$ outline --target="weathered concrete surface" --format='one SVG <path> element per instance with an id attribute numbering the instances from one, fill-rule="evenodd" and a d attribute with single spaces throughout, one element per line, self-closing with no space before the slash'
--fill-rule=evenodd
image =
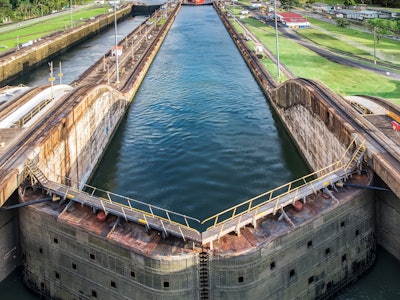
<path id="1" fill-rule="evenodd" d="M 355 130 L 348 125 L 325 101 L 313 93 L 314 92 L 297 80 L 289 80 L 270 92 L 271 102 L 289 133 L 312 170 L 316 171 L 325 167 L 339 160 L 352 140 Z"/>
<path id="2" fill-rule="evenodd" d="M 44 37 L 42 42 L 37 43 L 30 47 L 18 51 L 4 57 L 0 58 L 0 86 L 4 86 L 9 82 L 32 69 L 36 66 L 65 51 L 85 39 L 96 34 L 114 24 L 114 13 L 109 13 L 109 14 L 98 17 L 94 20 L 90 20 L 84 25 L 71 29 L 65 33 L 63 32 L 46 37 Z M 130 15 L 133 3 L 131 3 L 118 10 L 117 16 L 118 19 L 123 19 Z"/>
<path id="3" fill-rule="evenodd" d="M 1 260 L 0 267 L 0 281 L 6 278 L 16 267 L 20 265 L 20 247 L 19 234 L 18 210 L 0 210 L 0 238 L 1 236 L 0 253 Z M 15 197 L 14 201 L 9 201 L 9 203 L 17 203 L 18 199 Z"/>
<path id="4" fill-rule="evenodd" d="M 376 209 L 377 239 L 378 243 L 384 247 L 388 251 L 400 261 L 400 199 L 395 195 L 391 192 L 381 192 L 376 192 Z M 380 178 L 377 177 L 376 184 L 380 186 L 385 185 Z"/>
<path id="5" fill-rule="evenodd" d="M 362 138 L 367 138 L 362 136 L 335 112 L 333 108 L 328 106 L 323 100 L 313 94 L 313 90 L 295 80 L 290 80 L 278 86 L 271 78 L 272 83 L 265 80 L 260 70 L 266 69 L 256 63 L 250 49 L 247 49 L 237 32 L 232 28 L 229 31 L 258 83 L 274 108 L 284 125 L 312 170 L 317 170 L 335 161 L 352 139 L 356 135 Z M 377 227 L 379 244 L 393 254 L 400 261 L 400 240 L 397 228 L 400 228 L 400 213 L 398 208 L 400 201 L 400 186 L 399 182 L 400 174 L 399 161 L 393 161 L 384 156 L 385 151 L 377 147 L 375 142 L 366 142 L 366 161 L 391 189 L 395 194 L 387 193 L 377 198 L 378 211 L 377 216 L 378 220 Z M 225 15 L 215 6 L 224 22 L 225 26 L 232 27 Z M 361 124 L 368 124 L 367 119 L 357 121 Z M 360 117 L 354 109 L 354 118 Z M 348 111 L 352 109 L 348 104 Z M 398 149 L 397 145 L 392 149 Z"/>
<path id="6" fill-rule="evenodd" d="M 65 96 L 61 102 L 68 103 L 68 107 L 57 113 L 52 115 L 53 120 L 47 122 L 45 126 L 35 133 L 36 139 L 18 150 L 24 152 L 17 161 L 11 162 L 4 166 L 0 172 L 0 205 L 3 205 L 23 180 L 23 171 L 26 158 L 40 160 L 39 167 L 53 180 L 58 181 L 62 178 L 69 177 L 83 183 L 90 175 L 98 161 L 118 124 L 139 87 L 171 26 L 181 6 L 177 5 L 168 10 L 168 20 L 163 23 L 158 35 L 150 41 L 145 38 L 146 54 L 139 60 L 135 60 L 135 64 L 132 64 L 132 60 L 126 59 L 127 66 L 126 71 L 120 78 L 120 83 L 115 83 L 111 85 L 93 84 L 83 82 L 78 84 L 78 88 L 86 89 L 86 91 L 76 95 L 74 90 Z M 129 57 L 129 51 L 123 52 Z M 99 72 L 95 66 L 94 73 Z M 121 91 L 118 90 L 120 84 L 122 85 Z M 55 178 L 58 174 L 61 178 Z M 127 80 L 127 84 L 122 83 Z"/>
<path id="7" fill-rule="evenodd" d="M 209 286 L 199 283 L 200 273 L 199 251 L 208 250 L 196 248 L 192 251 L 186 243 L 172 239 L 162 240 L 156 232 L 144 233 L 140 225 L 124 223 L 122 227 L 113 227 L 116 220 L 111 215 L 105 223 L 99 223 L 91 209 L 78 206 L 63 212 L 58 203 L 40 205 L 21 209 L 21 228 L 26 283 L 45 296 L 72 298 L 82 296 L 109 299 L 116 299 L 120 296 L 147 298 L 150 293 L 156 299 L 198 299 L 200 293 L 198 283 L 210 289 L 211 299 L 255 299 L 266 297 L 273 299 L 291 298 L 299 295 L 306 300 L 321 296 L 327 296 L 368 269 L 375 259 L 373 192 L 366 190 L 360 190 L 350 195 L 344 190 L 338 196 L 341 200 L 340 205 L 319 195 L 319 203 L 325 211 L 318 211 L 317 199 L 310 199 L 303 212 L 316 213 L 311 216 L 288 211 L 294 223 L 294 228 L 273 218 L 265 218 L 256 229 L 246 227 L 240 237 L 232 235 L 221 240 L 216 251 L 209 251 Z M 87 175 L 85 171 L 93 168 L 93 161 L 84 161 L 98 158 L 97 149 L 103 150 L 111 113 L 119 114 L 125 104 L 119 93 L 105 86 L 98 86 L 87 90 L 86 95 L 50 126 L 47 134 L 40 139 L 32 157 L 38 158 L 40 168 L 51 178 L 56 174 L 67 175 L 76 180 L 84 180 Z M 339 131 L 334 145 L 350 138 L 350 134 L 345 130 L 346 124 L 336 130 L 335 119 L 308 91 L 301 91 L 294 82 L 292 88 L 303 95 L 293 102 L 279 101 L 283 119 L 292 120 L 291 127 L 306 151 L 316 151 L 315 146 L 308 144 L 322 133 L 324 140 L 331 140 L 331 133 L 324 133 L 322 124 L 331 123 L 331 132 Z M 316 129 L 304 137 L 296 122 L 303 122 L 303 116 Z M 325 164 L 325 160 L 317 161 L 314 165 Z M 336 152 L 327 157 L 335 160 Z M 282 88 L 282 94 L 289 93 Z"/>
<path id="8" fill-rule="evenodd" d="M 15 150 L 21 154 L 3 166 L 0 172 L 0 201 L 2 205 L 7 201 L 24 179 L 24 163 L 27 158 L 34 159 L 47 176 L 55 181 L 67 183 L 71 180 L 65 178 L 69 176 L 72 181 L 85 182 L 92 172 L 99 160 L 134 96 L 159 49 L 180 7 L 176 5 L 175 9 L 169 11 L 171 17 L 163 24 L 164 29 L 154 42 L 152 42 L 146 56 L 139 62 L 140 66 L 135 72 L 134 82 L 121 92 L 109 85 L 88 85 L 79 86 L 59 101 L 68 106 L 59 113 L 44 117 L 45 123 L 39 129 L 35 129 L 34 139 Z M 15 259 L 11 263 L 7 260 L 14 251 L 18 251 L 19 243 L 15 241 L 18 225 L 18 218 L 14 215 L 9 218 L 6 214 L 0 215 L 0 223 L 8 224 L 1 233 L 0 237 L 2 246 L 0 253 L 4 253 L 4 267 L 1 262 L 0 279 L 6 277 L 18 263 Z M 25 132 L 29 129 L 25 129 L 20 132 Z"/>
<path id="9" fill-rule="evenodd" d="M 68 110 L 63 112 L 55 122 L 53 126 L 38 141 L 38 145 L 34 152 L 39 154 L 34 158 L 38 159 L 38 164 L 48 178 L 55 181 L 59 182 L 60 178 L 54 177 L 58 175 L 69 178 L 77 182 L 85 182 L 93 170 L 103 153 L 127 108 L 130 103 L 130 99 L 127 99 L 120 93 L 108 86 L 99 85 L 101 86 L 95 86 L 84 94 L 79 102 Z M 64 182 L 65 179 L 60 179 Z"/>
<path id="10" fill-rule="evenodd" d="M 296 211 L 292 208 L 286 211 L 294 226 L 276 216 L 268 216 L 259 221 L 256 228 L 250 226 L 242 229 L 240 237 L 233 234 L 222 237 L 213 250 L 197 247 L 171 236 L 164 240 L 157 231 L 146 232 L 143 226 L 122 220 L 116 227 L 116 217 L 109 214 L 104 222 L 98 220 L 92 209 L 78 204 L 64 211 L 66 203 L 46 203 L 21 208 L 21 240 L 25 270 L 24 277 L 28 285 L 46 297 L 70 299 L 80 296 L 95 297 L 102 299 L 200 299 L 206 288 L 208 299 L 290 299 L 298 296 L 302 299 L 312 299 L 329 296 L 350 281 L 355 279 L 375 261 L 374 222 L 373 191 L 350 188 L 343 188 L 334 193 L 339 202 L 320 193 L 308 197 L 302 211 Z M 45 196 L 29 189 L 21 201 L 27 201 Z M 366 175 L 353 177 L 353 183 L 368 184 L 370 178 Z M 200 260 L 200 255 L 206 253 L 205 263 Z M 205 267 L 209 272 L 200 272 Z"/>

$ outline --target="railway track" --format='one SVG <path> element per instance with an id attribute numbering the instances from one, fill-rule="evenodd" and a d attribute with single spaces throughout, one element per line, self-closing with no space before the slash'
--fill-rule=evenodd
<path id="1" fill-rule="evenodd" d="M 70 85 L 75 86 L 72 91 L 62 97 L 52 106 L 44 117 L 31 124 L 28 128 L 21 129 L 18 140 L 5 149 L 0 159 L 0 175 L 4 175 L 15 167 L 17 162 L 24 160 L 25 151 L 36 144 L 41 137 L 59 122 L 62 118 L 68 114 L 71 108 L 75 105 L 77 101 L 95 86 L 103 83 L 107 84 L 107 76 L 103 74 L 101 78 L 98 77 L 96 82 L 84 79 L 97 73 L 97 67 L 102 65 L 102 60 L 105 58 L 100 58 L 97 62 L 90 67 Z M 165 32 L 167 26 L 162 26 L 163 30 L 159 30 L 157 23 L 161 16 L 161 11 L 157 16 L 155 22 L 144 22 L 138 27 L 125 39 L 118 44 L 127 47 L 130 40 L 131 42 L 135 56 L 140 56 L 134 71 L 130 72 L 129 76 L 123 79 L 122 83 L 118 90 L 124 92 L 128 90 L 136 79 L 141 70 L 145 67 L 146 61 L 144 60 L 149 51 L 153 48 Z M 48 87 L 43 85 L 42 87 L 31 89 L 27 91 L 16 101 L 11 101 L 0 106 L 0 119 L 5 117 L 14 110 L 16 105 L 21 105 Z M 178 5 L 170 11 L 167 22 L 172 22 L 180 6 Z M 127 53 L 121 60 L 121 64 L 131 64 L 131 55 Z M 111 51 L 106 55 L 111 55 Z M 150 33 L 153 37 L 149 38 Z"/>
<path id="2" fill-rule="evenodd" d="M 46 86 L 42 86 L 34 88 L 30 88 L 17 96 L 5 102 L 0 105 L 0 120 L 4 119 L 6 117 L 11 113 L 23 105 L 28 102 L 35 96 L 41 92 L 49 87 L 48 85 Z"/>
<path id="3" fill-rule="evenodd" d="M 328 89 L 309 79 L 300 78 L 299 80 L 303 82 L 307 86 L 308 86 L 334 108 L 340 116 L 358 132 L 366 138 L 368 142 L 378 149 L 383 157 L 400 173 L 400 154 L 397 145 L 393 142 L 384 134 L 370 122 L 357 112 L 342 98 Z"/>
<path id="4" fill-rule="evenodd" d="M 250 48 L 247 43 L 247 41 L 243 35 L 239 33 L 236 29 L 228 19 L 226 15 L 220 10 L 218 4 L 214 3 L 214 7 L 216 11 L 219 15 L 224 25 L 234 42 L 236 46 L 241 53 L 249 67 L 254 77 L 257 81 L 266 95 L 272 89 L 276 88 L 278 84 L 277 84 L 275 80 L 269 73 L 261 62 L 255 54 Z M 239 22 L 236 22 L 246 30 L 244 26 Z M 268 86 L 267 90 L 263 89 Z"/>
<path id="5" fill-rule="evenodd" d="M 0 167 L 1 173 L 6 173 L 11 170 L 15 163 L 25 155 L 25 151 L 30 147 L 35 145 L 40 138 L 47 131 L 64 116 L 67 111 L 75 105 L 77 99 L 94 87 L 90 85 L 76 87 L 74 90 L 63 97 L 49 110 L 45 117 L 41 118 L 25 130 L 24 130 L 16 143 L 11 145 L 0 158 Z"/>
<path id="6" fill-rule="evenodd" d="M 384 99 L 377 97 L 373 96 L 359 95 L 355 95 L 369 100 L 370 100 L 376 103 L 380 106 L 389 111 L 393 113 L 397 116 L 400 116 L 400 110 L 399 106 L 395 105 L 392 103 Z"/>
<path id="7" fill-rule="evenodd" d="M 145 66 L 148 54 L 152 51 L 167 29 L 165 25 L 159 25 L 162 15 L 160 11 L 151 17 L 154 21 L 147 20 L 143 22 L 136 28 L 124 39 L 119 42 L 118 46 L 122 47 L 123 51 L 122 55 L 118 57 L 119 59 L 119 64 L 120 82 L 115 85 L 111 83 L 118 91 L 125 93 L 129 91 L 132 85 L 136 80 L 139 74 Z M 108 84 L 110 78 L 116 78 L 116 62 L 111 49 L 104 56 L 98 60 L 76 79 L 70 84 L 73 86 L 81 84 Z M 168 15 L 166 23 L 171 23 L 180 7 L 178 4 Z M 99 71 L 99 66 L 103 66 L 103 70 Z M 107 69 L 106 71 L 106 65 L 108 65 Z"/>

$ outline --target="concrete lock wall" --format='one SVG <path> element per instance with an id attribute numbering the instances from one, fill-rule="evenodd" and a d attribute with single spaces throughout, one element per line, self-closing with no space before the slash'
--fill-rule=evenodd
<path id="1" fill-rule="evenodd" d="M 0 235 L 1 239 L 0 256 L 2 261 L 0 265 L 0 281 L 6 278 L 20 263 L 20 257 L 19 238 L 18 233 L 19 227 L 18 223 L 17 210 L 4 210 L 0 212 Z"/>
<path id="2" fill-rule="evenodd" d="M 111 229 L 106 226 L 92 227 L 86 224 L 88 217 L 71 220 L 57 212 L 57 202 L 51 209 L 46 203 L 41 206 L 29 206 L 21 209 L 21 242 L 23 251 L 24 277 L 29 286 L 47 297 L 66 299 L 81 297 L 104 299 L 199 299 L 199 266 L 198 251 L 181 249 L 180 254 L 171 254 L 171 250 L 157 251 L 158 255 L 146 254 L 143 249 L 148 246 L 141 246 L 134 240 L 125 244 L 116 242 L 109 234 Z M 370 190 L 360 190 L 357 194 L 341 203 L 340 206 L 335 205 L 316 217 L 265 244 L 258 245 L 250 251 L 235 254 L 217 250 L 209 252 L 209 299 L 288 299 L 296 297 L 303 299 L 312 299 L 327 296 L 357 277 L 375 261 L 374 205 L 373 194 Z M 184 243 L 160 241 L 149 248 L 157 247 L 180 248 Z M 123 222 L 123 232 L 132 232 L 143 229 L 138 225 Z M 72 212 L 82 216 L 82 210 Z"/>
<path id="3" fill-rule="evenodd" d="M 272 92 L 270 97 L 278 114 L 309 165 L 313 171 L 321 169 L 339 160 L 352 140 L 351 134 L 355 131 L 337 115 L 332 110 L 323 100 L 317 97 L 301 83 L 295 80 L 289 80 L 277 88 Z"/>
<path id="4" fill-rule="evenodd" d="M 57 216 L 49 216 L 49 211 L 29 207 L 21 209 L 21 224 L 24 272 L 24 280 L 29 286 L 43 295 L 55 299 L 72 299 L 80 297 L 102 299 L 197 299 L 197 257 L 192 253 L 184 254 L 174 257 L 154 257 L 143 255 L 140 248 L 135 252 L 121 244 L 116 243 L 99 233 L 87 231 L 79 224 L 67 223 L 57 220 Z M 125 224 L 129 228 L 130 224 Z"/>
<path id="5" fill-rule="evenodd" d="M 351 139 L 351 135 L 354 131 L 322 101 L 313 97 L 310 91 L 293 81 L 289 81 L 276 89 L 271 96 L 272 101 L 275 105 L 275 108 L 292 137 L 295 141 L 302 154 L 312 169 L 317 170 L 338 160 L 346 148 Z M 376 204 L 377 236 L 377 242 L 398 259 L 400 260 L 400 233 L 397 229 L 400 224 L 400 199 L 392 192 L 375 192 Z M 370 150 L 367 159 L 373 170 L 384 177 L 384 182 L 376 176 L 375 186 L 384 186 L 389 185 L 393 187 L 397 186 L 397 179 L 390 171 L 392 167 L 379 159 L 379 155 Z"/>
<path id="6" fill-rule="evenodd" d="M 58 182 L 66 183 L 65 176 L 73 180 L 69 184 L 76 182 L 86 182 L 98 162 L 105 151 L 106 147 L 110 141 L 113 133 L 118 125 L 130 102 L 120 93 L 107 86 L 95 86 L 69 111 L 65 111 L 58 121 L 43 137 L 35 151 L 38 153 L 38 166 L 49 179 Z M 59 174 L 61 178 L 57 177 Z"/>
<path id="7" fill-rule="evenodd" d="M 222 255 L 215 255 L 210 258 L 211 288 L 211 299 L 312 299 L 327 297 L 356 278 L 375 261 L 375 230 L 373 193 L 362 191 L 356 196 L 339 206 L 335 206 L 326 212 L 282 236 L 277 238 L 267 245 L 260 245 L 258 249 L 252 253 L 229 258 Z"/>
<path id="8" fill-rule="evenodd" d="M 381 245 L 389 252 L 400 261 L 400 233 L 399 229 L 400 225 L 400 200 L 394 193 L 390 192 L 382 192 L 376 192 L 376 212 L 377 234 L 377 242 Z M 381 179 L 377 177 L 377 185 L 383 184 Z"/>
<path id="9" fill-rule="evenodd" d="M 22 74 L 26 73 L 30 70 L 51 58 L 65 51 L 85 39 L 90 37 L 114 24 L 114 14 L 108 14 L 99 17 L 94 20 L 90 21 L 86 24 L 73 29 L 68 33 L 61 32 L 57 34 L 53 34 L 48 37 L 43 38 L 44 40 L 28 48 L 20 50 L 12 54 L 7 56 L 4 60 L 0 61 L 0 86 L 8 83 Z M 118 11 L 117 16 L 118 19 L 123 19 L 130 15 L 131 10 L 131 6 L 128 6 Z"/>

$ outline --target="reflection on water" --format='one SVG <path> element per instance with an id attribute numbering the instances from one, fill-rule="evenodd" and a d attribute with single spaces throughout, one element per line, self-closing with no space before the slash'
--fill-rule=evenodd
<path id="1" fill-rule="evenodd" d="M 396 260 L 392 255 L 381 247 L 378 247 L 377 256 L 377 262 L 370 272 L 366 274 L 350 287 L 334 297 L 335 300 L 357 300 L 361 299 L 370 300 L 396 300 L 400 299 L 400 287 L 399 283 L 400 273 L 400 261 Z M 36 300 L 40 298 L 32 293 L 22 284 L 22 278 L 19 270 L 17 270 L 7 278 L 7 279 L 0 283 L 0 294 L 2 300 Z"/>
<path id="2" fill-rule="evenodd" d="M 182 10 L 146 78 L 94 177 L 92 183 L 102 188 L 153 202 L 158 205 L 192 215 L 201 219 L 263 191 L 300 176 L 306 172 L 306 168 L 284 129 L 268 105 L 212 9 L 208 8 L 186 8 Z M 400 262 L 382 248 L 378 248 L 377 265 L 355 284 L 338 295 L 334 299 L 400 299 Z M 109 36 L 97 37 L 62 56 L 63 74 L 71 74 L 70 79 L 64 78 L 66 84 L 74 79 L 113 45 L 112 30 Z M 0 284 L 1 299 L 39 299 L 22 285 L 20 271 L 16 271 Z M 18 82 L 33 86 L 47 83 L 48 67 L 44 66 Z M 128 26 L 125 35 L 133 29 Z M 109 40 L 109 45 L 101 48 Z"/>
<path id="3" fill-rule="evenodd" d="M 400 261 L 396 260 L 390 253 L 381 247 L 378 247 L 377 256 L 377 261 L 373 268 L 353 285 L 347 288 L 335 297 L 336 300 L 356 300 L 360 299 L 381 300 L 396 300 L 400 299 Z"/>

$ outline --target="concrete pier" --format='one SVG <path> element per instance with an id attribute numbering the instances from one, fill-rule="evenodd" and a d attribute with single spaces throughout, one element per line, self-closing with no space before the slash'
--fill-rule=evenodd
<path id="1" fill-rule="evenodd" d="M 137 224 L 111 214 L 97 215 L 98 211 L 84 204 L 76 205 L 71 194 L 62 199 L 54 197 L 54 202 L 37 204 L 21 208 L 19 212 L 22 262 L 26 284 L 41 295 L 48 298 L 80 298 L 119 299 L 131 298 L 178 299 L 288 299 L 296 297 L 311 299 L 329 297 L 373 266 L 376 246 L 375 193 L 371 190 L 327 185 L 328 190 L 319 189 L 304 199 L 301 210 L 296 209 L 295 203 L 279 210 L 279 214 L 271 214 L 222 236 L 211 244 L 202 245 L 171 236 L 163 236 L 162 232 L 147 228 L 145 222 Z M 80 189 L 97 164 L 157 52 L 180 7 L 178 2 L 170 8 L 168 17 L 162 22 L 147 23 L 121 43 L 124 55 L 120 61 L 125 70 L 117 70 L 112 54 L 107 57 L 111 78 L 121 75 L 119 82 L 103 76 L 103 58 L 74 83 L 76 87 L 58 100 L 53 110 L 26 128 L 18 128 L 19 138 L 12 142 L 4 140 L 4 153 L 8 153 L 7 159 L 2 158 L 1 189 L 1 204 L 7 203 L 18 188 L 21 202 L 27 202 L 49 196 L 47 191 L 26 170 L 24 162 L 28 159 L 35 163 L 48 179 Z M 316 170 L 338 160 L 354 138 L 365 139 L 365 131 L 350 120 L 359 118 L 355 112 L 351 118 L 342 111 L 350 108 L 334 95 L 321 85 L 296 78 L 278 86 L 258 63 L 256 58 L 221 13 L 221 17 L 258 82 L 311 167 Z M 16 226 L 16 218 L 8 213 L 1 218 L 11 224 L 2 228 L 3 257 L 7 258 L 2 274 L 3 278 L 17 263 L 18 241 L 13 232 Z M 369 186 L 375 177 L 365 165 L 378 159 L 382 162 L 387 161 L 384 151 L 375 152 L 376 141 L 368 140 L 367 153 L 362 169 L 349 178 L 349 183 Z M 385 229 L 378 236 L 391 249 L 399 249 L 395 235 L 384 231 L 392 226 L 385 223 Z M 379 216 L 383 219 L 389 204 L 398 200 L 391 192 Z M 135 37 L 142 41 L 139 48 L 129 48 L 129 42 Z M 392 211 L 391 222 L 397 227 L 397 213 Z"/>
<path id="2" fill-rule="evenodd" d="M 65 32 L 61 32 L 42 38 L 40 42 L 38 42 L 31 46 L 17 51 L 4 56 L 0 57 L 0 87 L 5 86 L 5 85 L 23 74 L 25 74 L 37 66 L 66 51 L 80 42 L 102 31 L 111 26 L 114 26 L 114 13 L 109 13 L 98 17 L 93 20 L 89 20 L 85 25 L 70 29 Z M 117 20 L 122 20 L 130 16 L 133 4 L 132 3 L 126 4 L 117 11 Z"/>
<path id="3" fill-rule="evenodd" d="M 121 68 L 124 62 L 129 63 L 121 74 L 119 83 L 112 82 L 109 86 L 100 81 L 95 84 L 81 81 L 74 84 L 75 88 L 69 87 L 69 93 L 64 93 L 60 90 L 49 99 L 43 97 L 43 103 L 47 102 L 52 105 L 45 115 L 41 114 L 48 105 L 41 107 L 35 107 L 35 111 L 40 118 L 32 118 L 22 127 L 20 122 L 11 128 L 0 129 L 1 135 L 0 147 L 1 157 L 1 187 L 0 200 L 1 206 L 10 199 L 24 179 L 24 164 L 26 159 L 30 158 L 37 162 L 49 178 L 57 181 L 69 176 L 68 182 L 63 179 L 62 183 L 77 182 L 86 182 L 105 150 L 117 127 L 153 60 L 180 8 L 179 4 L 172 4 L 163 15 L 167 14 L 166 19 L 161 23 L 150 26 L 145 23 L 139 29 L 144 28 L 140 36 L 146 37 L 142 42 L 134 44 L 146 55 L 135 56 L 135 60 L 129 59 L 132 51 L 125 51 L 121 59 Z M 19 265 L 18 255 L 10 255 L 17 252 L 19 242 L 14 229 L 18 226 L 18 217 L 3 212 L 0 216 L 3 223 L 9 225 L 2 227 L 3 232 L 0 237 L 3 247 L 0 254 L 9 258 L 0 270 L 0 280 L 4 279 L 15 267 Z M 33 89 L 12 100 L 12 105 L 7 105 L 3 118 L 27 101 L 41 93 L 45 89 L 51 90 L 51 86 L 46 86 Z M 94 65 L 89 71 L 96 77 L 98 71 Z M 133 46 L 122 41 L 124 47 Z M 107 84 L 107 76 L 102 81 Z M 86 79 L 93 77 L 89 73 Z M 101 58 L 101 67 L 104 64 Z M 26 116 L 21 116 L 22 121 Z"/>
<path id="4" fill-rule="evenodd" d="M 98 218 L 88 206 L 74 205 L 67 209 L 58 202 L 46 203 L 25 207 L 20 209 L 24 273 L 25 282 L 44 297 L 67 299 L 80 296 L 104 299 L 141 299 L 145 298 L 164 299 L 245 299 L 290 299 L 299 295 L 303 299 L 325 298 L 358 277 L 375 262 L 375 232 L 373 191 L 345 187 L 334 194 L 338 201 L 321 193 L 309 197 L 300 212 L 290 208 L 285 210 L 292 223 L 271 215 L 259 221 L 255 227 L 249 226 L 241 229 L 240 235 L 231 234 L 223 237 L 214 244 L 214 249 L 196 246 L 174 237 L 162 238 L 161 233 L 153 230 L 146 232 L 143 225 L 122 221 L 109 214 L 105 220 Z M 21 201 L 31 201 L 47 195 L 27 189 Z M 366 175 L 356 176 L 349 182 L 367 185 L 370 179 Z"/>

